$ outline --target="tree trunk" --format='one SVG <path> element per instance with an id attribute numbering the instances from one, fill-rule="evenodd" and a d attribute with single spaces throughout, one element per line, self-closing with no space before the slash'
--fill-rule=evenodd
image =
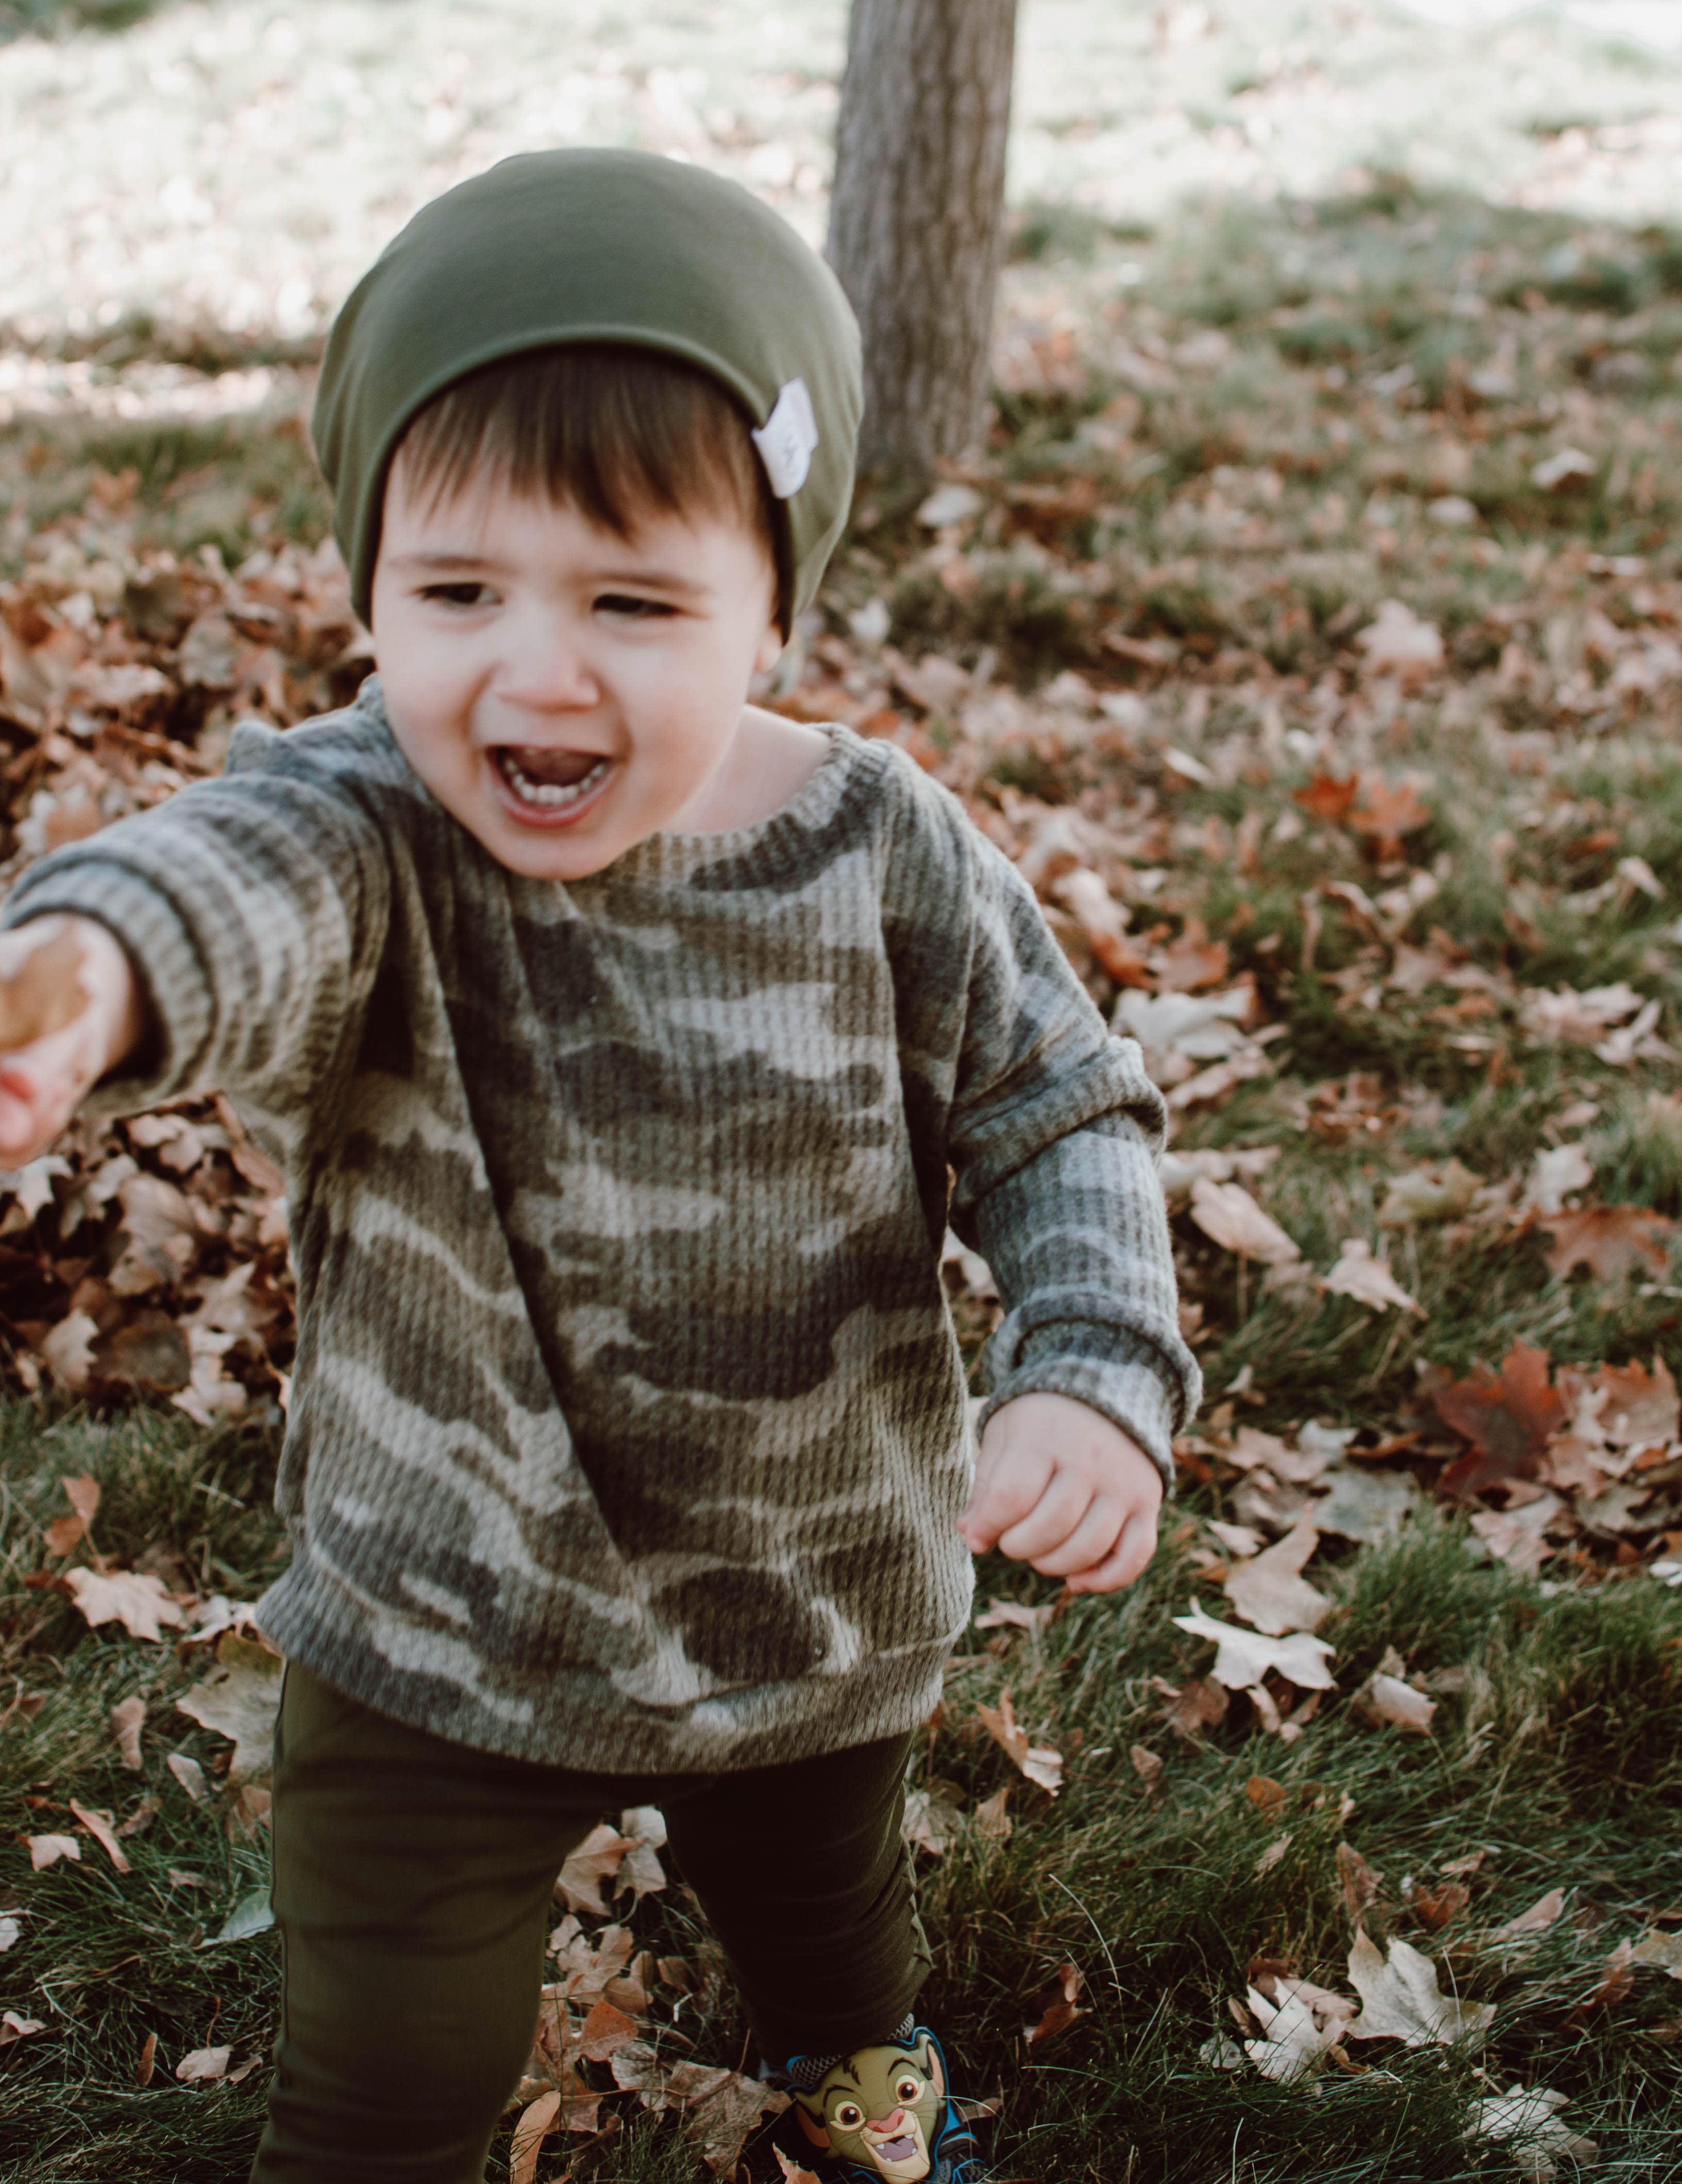
<path id="1" fill-rule="evenodd" d="M 859 316 L 863 333 L 866 399 L 860 453 L 862 465 L 928 471 L 938 459 L 963 457 L 982 442 L 995 297 L 1005 239 L 1004 189 L 1017 0 L 853 0 L 827 253 Z"/>

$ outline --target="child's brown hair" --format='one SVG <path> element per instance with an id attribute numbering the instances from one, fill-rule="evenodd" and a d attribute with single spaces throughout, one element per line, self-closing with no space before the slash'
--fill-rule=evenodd
<path id="1" fill-rule="evenodd" d="M 417 413 L 403 436 L 398 455 L 407 489 L 436 507 L 487 471 L 514 492 L 570 503 L 589 520 L 627 540 L 650 511 L 683 516 L 694 510 L 737 518 L 760 538 L 775 577 L 777 619 L 788 633 L 790 582 L 783 532 L 746 417 L 716 377 L 670 354 L 630 344 L 586 343 L 538 348 L 498 359 L 454 381 Z"/>

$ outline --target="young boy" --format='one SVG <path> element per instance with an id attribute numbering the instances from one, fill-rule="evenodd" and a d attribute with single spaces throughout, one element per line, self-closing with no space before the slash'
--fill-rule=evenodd
<path id="1" fill-rule="evenodd" d="M 299 1342 L 278 1495 L 296 1549 L 260 1619 L 289 1662 L 276 1746 L 272 1851 L 284 2001 L 259 2184 L 471 2184 L 530 2048 L 554 1874 L 602 1814 L 652 1802 L 734 1969 L 766 2063 L 791 2085 L 807 2164 L 901 2184 L 964 2170 L 937 2049 L 912 2013 L 928 1964 L 899 1832 L 907 1758 L 970 1607 L 970 1553 L 995 1547 L 1087 1592 L 1128 1584 L 1150 1559 L 1173 1429 L 1195 1404 L 1154 1162 L 1163 1112 L 1132 1045 L 1109 1038 L 1011 867 L 899 751 L 745 704 L 814 591 L 848 512 L 860 395 L 856 327 L 827 270 L 749 194 L 684 165 L 632 153 L 577 150 L 513 158 L 424 209 L 356 288 L 330 339 L 315 422 L 341 542 L 380 667 L 351 707 L 287 733 L 242 729 L 225 774 L 36 866 L 7 905 L 0 974 L 50 995 L 37 1038 L 0 1061 L 0 1163 L 32 1157 L 83 1103 L 120 1112 L 198 1085 L 224 1087 L 287 1171 Z M 964 1382 L 938 1271 L 948 1216 L 993 1266 L 1005 1303 L 972 1491 Z"/>

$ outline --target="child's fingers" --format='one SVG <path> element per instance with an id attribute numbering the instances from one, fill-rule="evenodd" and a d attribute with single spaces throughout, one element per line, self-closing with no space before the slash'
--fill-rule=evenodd
<path id="1" fill-rule="evenodd" d="M 1135 1514 L 1127 1524 L 1111 1553 L 1096 1566 L 1068 1576 L 1067 1585 L 1072 1593 L 1107 1593 L 1133 1583 L 1147 1568 L 1157 1545 L 1157 1529 L 1155 1518 Z"/>
<path id="2" fill-rule="evenodd" d="M 1013 1446 L 1001 1434 L 996 1440 L 991 1427 L 977 1462 L 975 1484 L 969 1505 L 959 1520 L 959 1529 L 972 1552 L 989 1551 L 1006 1531 L 1026 1518 L 1040 1500 L 1055 1469 L 1051 1458 Z"/>
<path id="3" fill-rule="evenodd" d="M 63 1103 L 51 1099 L 38 1072 L 14 1056 L 0 1057 L 0 1167 L 14 1170 L 25 1166 L 44 1152 L 60 1134 L 69 1116 L 60 1112 Z"/>
<path id="4" fill-rule="evenodd" d="M 1083 1526 L 1096 1500 L 1089 1483 L 1078 1475 L 1058 1473 L 1033 1508 L 1025 1517 L 1005 1530 L 996 1541 L 1000 1550 L 1014 1559 L 1034 1563 L 1062 1550 Z M 1069 1568 L 1086 1567 L 1111 1544 L 1107 1539 Z"/>
<path id="5" fill-rule="evenodd" d="M 1106 1496 L 1096 1497 L 1067 1537 L 1050 1550 L 1028 1557 L 1036 1570 L 1048 1576 L 1066 1577 L 1096 1567 L 1112 1552 L 1123 1529 L 1128 1512 Z"/>

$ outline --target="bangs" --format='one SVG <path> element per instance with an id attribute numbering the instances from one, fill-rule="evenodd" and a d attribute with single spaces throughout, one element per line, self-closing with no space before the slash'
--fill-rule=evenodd
<path id="1" fill-rule="evenodd" d="M 570 503 L 590 521 L 628 541 L 649 515 L 706 514 L 738 521 L 759 537 L 777 577 L 778 617 L 787 632 L 789 576 L 783 533 L 744 410 L 713 376 L 666 353 L 626 344 L 582 343 L 539 348 L 494 361 L 454 382 L 416 414 L 398 444 L 405 488 L 434 510 L 489 474 L 517 494 Z"/>

